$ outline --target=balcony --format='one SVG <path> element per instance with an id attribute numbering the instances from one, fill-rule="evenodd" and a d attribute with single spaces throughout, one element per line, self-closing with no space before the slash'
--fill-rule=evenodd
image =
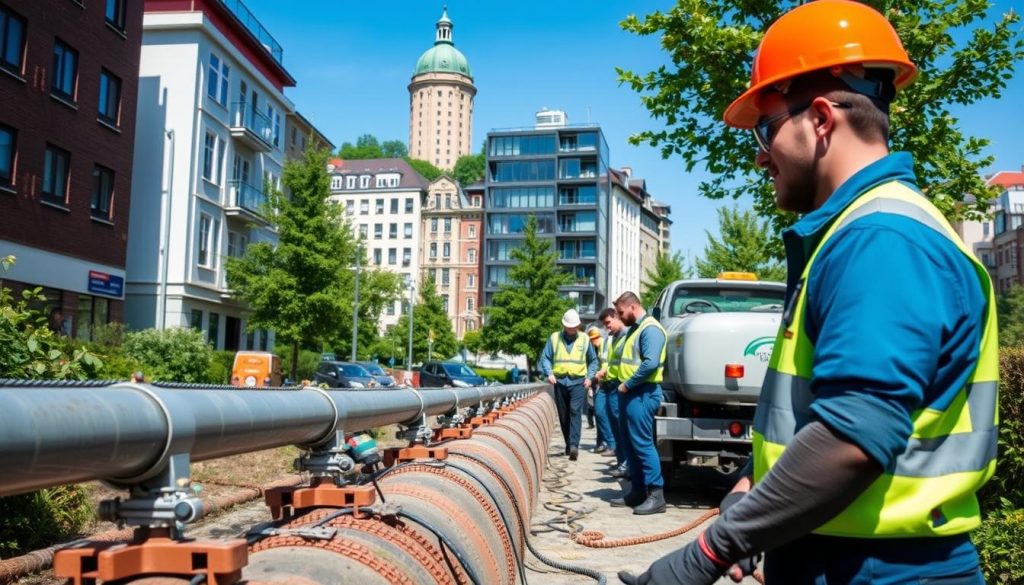
<path id="1" fill-rule="evenodd" d="M 254 187 L 240 180 L 233 180 L 229 182 L 230 194 L 229 204 L 224 213 L 229 217 L 236 217 L 265 223 L 264 213 L 267 202 L 266 194 Z"/>
<path id="2" fill-rule="evenodd" d="M 232 117 L 230 129 L 231 135 L 254 150 L 261 152 L 270 152 L 273 148 L 273 125 L 269 118 L 247 106 L 247 102 L 232 102 Z"/>
<path id="3" fill-rule="evenodd" d="M 262 45 L 279 65 L 283 63 L 283 50 L 281 46 L 270 34 L 267 30 L 241 0 L 220 0 L 220 3 L 224 5 L 238 20 L 254 38 L 258 42 Z"/>

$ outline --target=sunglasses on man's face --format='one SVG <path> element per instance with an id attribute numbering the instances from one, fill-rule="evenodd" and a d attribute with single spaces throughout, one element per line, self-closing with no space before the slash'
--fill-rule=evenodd
<path id="1" fill-rule="evenodd" d="M 770 146 L 779 127 L 781 127 L 781 122 L 789 118 L 797 115 L 808 109 L 813 103 L 813 99 L 806 103 L 775 115 L 760 119 L 753 129 L 754 136 L 760 149 L 766 153 L 770 152 Z M 851 102 L 828 102 L 834 107 L 846 109 L 853 107 Z"/>

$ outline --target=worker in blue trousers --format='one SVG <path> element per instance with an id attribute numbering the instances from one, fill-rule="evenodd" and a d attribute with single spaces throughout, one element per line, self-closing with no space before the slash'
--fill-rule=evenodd
<path id="1" fill-rule="evenodd" d="M 981 585 L 985 583 L 970 531 L 982 524 L 977 492 L 996 471 L 999 355 L 995 296 L 990 276 L 936 206 L 918 188 L 911 155 L 889 150 L 890 106 L 899 92 L 913 81 L 916 69 L 886 17 L 864 2 L 819 0 L 796 6 L 768 27 L 755 54 L 750 87 L 723 112 L 727 125 L 752 130 L 758 147 L 755 160 L 774 184 L 777 207 L 802 217 L 783 233 L 789 274 L 786 301 L 754 419 L 752 465 L 721 504 L 719 517 L 690 544 L 658 560 L 640 575 L 618 574 L 628 585 L 712 585 L 726 572 L 737 581 L 754 565 L 748 559 L 764 551 L 764 575 L 767 585 Z"/>
<path id="2" fill-rule="evenodd" d="M 660 459 L 654 441 L 654 416 L 661 404 L 663 395 L 660 384 L 663 377 L 663 366 L 666 356 L 667 334 L 658 321 L 646 313 L 635 293 L 626 291 L 614 301 L 615 308 L 622 323 L 630 328 L 623 345 L 619 373 L 622 380 L 618 387 L 620 406 L 620 427 L 630 473 L 630 490 L 621 498 L 612 499 L 611 505 L 616 507 L 631 506 L 635 515 L 663 513 L 666 508 L 663 491 L 664 482 L 661 471 Z"/>
<path id="3" fill-rule="evenodd" d="M 624 448 L 625 441 L 621 438 L 619 395 L 618 388 L 621 382 L 621 358 L 627 330 L 614 308 L 606 308 L 599 315 L 599 319 L 608 332 L 607 338 L 604 342 L 600 368 L 595 377 L 599 382 L 599 389 L 595 399 L 597 411 L 604 413 L 604 420 L 607 427 L 604 434 L 608 448 L 602 455 L 616 458 L 616 466 L 612 472 L 613 477 L 628 478 L 628 468 Z"/>
<path id="4" fill-rule="evenodd" d="M 581 321 L 578 312 L 574 309 L 569 309 L 563 315 L 561 322 L 563 330 L 552 334 L 545 345 L 540 361 L 540 369 L 554 389 L 554 395 L 560 426 L 565 442 L 565 454 L 573 461 L 577 460 L 581 434 L 582 416 L 586 403 L 586 395 L 598 366 L 597 356 L 587 337 L 580 334 Z"/>
<path id="5" fill-rule="evenodd" d="M 609 439 L 614 450 L 614 438 L 611 438 L 606 414 L 602 412 L 603 404 L 599 404 L 600 396 L 600 382 L 597 375 L 605 367 L 606 353 L 605 349 L 611 346 L 609 341 L 605 340 L 599 327 L 592 324 L 587 330 L 587 335 L 598 357 L 599 366 L 588 390 L 588 403 L 591 407 L 596 424 L 596 439 L 594 453 L 599 454 L 609 451 Z"/>

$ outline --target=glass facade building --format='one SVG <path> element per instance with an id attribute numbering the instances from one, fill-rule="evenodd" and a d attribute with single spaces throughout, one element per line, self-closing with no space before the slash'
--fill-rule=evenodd
<path id="1" fill-rule="evenodd" d="M 501 285 L 507 282 L 510 267 L 515 265 L 509 253 L 521 244 L 523 231 L 530 216 L 537 218 L 539 236 L 551 240 L 551 250 L 558 255 L 558 264 L 573 277 L 573 283 L 561 289 L 563 295 L 574 300 L 584 322 L 595 320 L 598 312 L 611 302 L 607 297 L 607 284 L 609 217 L 608 146 L 600 127 L 595 124 L 576 124 L 554 127 L 491 131 L 487 136 L 483 262 L 484 278 L 482 283 L 485 303 L 489 304 Z"/>

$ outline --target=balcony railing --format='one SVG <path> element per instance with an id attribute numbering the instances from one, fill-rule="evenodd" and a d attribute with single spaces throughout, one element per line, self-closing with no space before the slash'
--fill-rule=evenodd
<path id="1" fill-rule="evenodd" d="M 232 102 L 232 134 L 241 137 L 257 139 L 264 144 L 253 144 L 254 148 L 269 148 L 273 146 L 273 126 L 269 117 L 257 111 L 253 111 L 251 107 L 247 107 L 247 102 Z"/>
<path id="2" fill-rule="evenodd" d="M 266 195 L 255 187 L 240 180 L 231 180 L 230 184 L 233 195 L 233 199 L 234 207 L 242 208 L 262 217 L 267 201 Z"/>
<path id="3" fill-rule="evenodd" d="M 283 64 L 283 50 L 281 46 L 273 37 L 241 0 L 219 0 L 239 21 L 249 32 L 270 54 L 278 64 Z"/>

